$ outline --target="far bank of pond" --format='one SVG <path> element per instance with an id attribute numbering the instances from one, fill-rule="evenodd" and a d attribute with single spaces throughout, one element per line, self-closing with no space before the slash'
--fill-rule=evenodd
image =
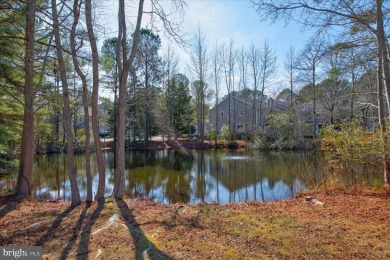
<path id="1" fill-rule="evenodd" d="M 301 191 L 320 182 L 328 169 L 326 161 L 321 153 L 312 151 L 308 152 L 291 152 L 231 150 L 157 150 L 127 151 L 126 156 L 126 162 L 127 176 L 126 181 L 127 195 L 132 198 L 150 198 L 163 203 L 182 203 L 215 202 L 223 204 L 233 202 L 239 202 L 247 200 L 268 201 L 287 199 L 295 196 Z M 35 197 L 43 199 L 70 199 L 70 188 L 66 171 L 66 158 L 64 154 L 54 154 L 52 155 L 37 155 L 34 167 L 32 189 Z M 376 176 L 380 176 L 376 169 L 358 166 L 355 176 L 345 176 L 345 181 L 353 184 L 365 182 L 372 182 Z M 85 155 L 80 154 L 75 156 L 75 170 L 82 198 L 86 197 Z M 106 171 L 106 196 L 111 195 L 113 189 L 114 153 L 105 151 L 104 156 Z M 0 178 L 0 190 L 4 193 L 13 189 L 16 182 L 16 174 Z M 93 187 L 96 192 L 98 179 L 95 156 L 92 156 Z"/>

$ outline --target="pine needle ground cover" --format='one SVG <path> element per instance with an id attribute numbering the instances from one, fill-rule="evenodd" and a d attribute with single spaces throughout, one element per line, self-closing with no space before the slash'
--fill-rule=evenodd
<path id="1" fill-rule="evenodd" d="M 304 195 L 290 200 L 265 203 L 259 202 L 247 202 L 223 205 L 213 204 L 183 205 L 179 204 L 167 205 L 147 200 L 116 200 L 109 198 L 99 203 L 85 204 L 72 208 L 67 203 L 30 200 L 20 201 L 10 197 L 0 197 L 0 245 L 43 245 L 44 259 L 228 259 L 352 259 L 379 259 L 390 258 L 390 190 L 372 191 L 340 192 L 312 194 L 325 205 L 316 205 L 305 200 Z"/>

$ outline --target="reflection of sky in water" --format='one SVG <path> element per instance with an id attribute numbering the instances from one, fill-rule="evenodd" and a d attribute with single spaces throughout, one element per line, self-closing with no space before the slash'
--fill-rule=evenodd
<path id="1" fill-rule="evenodd" d="M 223 156 L 219 158 L 221 159 L 219 160 L 250 160 L 253 158 L 249 156 Z"/>
<path id="2" fill-rule="evenodd" d="M 305 164 L 302 160 L 313 160 L 300 153 L 264 153 L 251 151 L 238 153 L 230 151 L 190 151 L 190 156 L 173 151 L 132 152 L 128 154 L 126 163 L 127 175 L 126 182 L 127 194 L 133 197 L 153 198 L 157 201 L 165 203 L 180 203 L 217 202 L 222 204 L 247 200 L 270 201 L 290 198 L 296 195 L 304 186 L 293 172 L 302 171 Z M 34 194 L 38 197 L 49 199 L 63 198 L 70 201 L 71 195 L 69 182 L 67 179 L 64 160 L 60 155 L 47 155 L 36 163 L 33 180 Z M 86 190 L 85 163 L 83 155 L 76 155 L 77 177 L 81 198 L 86 199 Z M 106 177 L 106 195 L 108 196 L 112 194 L 114 180 L 113 175 L 113 153 L 105 153 Z M 98 177 L 95 156 L 91 156 L 91 167 L 93 178 L 93 195 L 95 194 L 98 183 Z"/>
<path id="3" fill-rule="evenodd" d="M 271 189 L 269 188 L 267 179 L 264 180 L 248 187 L 245 187 L 235 191 L 231 192 L 224 187 L 219 187 L 218 190 L 213 190 L 209 197 L 211 201 L 218 201 L 222 204 L 237 202 L 248 200 L 268 201 L 285 199 L 290 198 L 296 194 L 292 194 L 291 189 L 287 185 L 282 182 L 277 182 L 275 186 Z M 219 195 L 219 200 L 217 199 Z"/>

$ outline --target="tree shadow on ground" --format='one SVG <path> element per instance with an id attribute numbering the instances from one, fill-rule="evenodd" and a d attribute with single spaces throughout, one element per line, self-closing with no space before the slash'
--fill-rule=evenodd
<path id="1" fill-rule="evenodd" d="M 103 209 L 105 204 L 105 201 L 106 200 L 102 199 L 98 201 L 98 205 L 94 212 L 92 214 L 88 222 L 84 227 L 84 228 L 81 235 L 80 241 L 78 245 L 77 254 L 76 259 L 87 259 L 89 258 L 88 253 L 89 244 L 91 236 L 91 231 L 92 227 L 96 221 L 99 217 Z M 81 226 L 82 222 L 82 220 L 80 224 Z"/>
<path id="2" fill-rule="evenodd" d="M 121 199 L 116 199 L 116 202 L 121 214 L 125 221 L 125 224 L 129 232 L 132 237 L 135 248 L 135 254 L 134 258 L 137 259 L 147 258 L 146 254 L 152 259 L 173 259 L 172 257 L 161 251 L 149 240 L 143 232 L 135 218 L 132 212 L 129 208 L 126 202 Z"/>
<path id="3" fill-rule="evenodd" d="M 154 224 L 161 225 L 165 226 L 167 229 L 171 229 L 176 228 L 180 226 L 184 227 L 188 227 L 194 229 L 204 229 L 204 228 L 200 223 L 202 213 L 199 209 L 196 214 L 189 216 L 181 216 L 181 213 L 185 211 L 186 207 L 185 205 L 180 205 L 173 213 L 169 219 L 161 221 L 154 221 L 156 220 L 143 222 L 143 225 L 150 225 Z"/>
<path id="4" fill-rule="evenodd" d="M 83 222 L 88 211 L 91 205 L 91 202 L 87 202 L 85 206 L 85 207 L 81 213 L 79 218 L 73 231 L 72 237 L 69 239 L 68 243 L 61 253 L 60 259 L 67 259 L 67 258 L 72 247 L 75 243 L 77 239 L 77 237 L 81 230 Z"/>
<path id="5" fill-rule="evenodd" d="M 62 222 L 64 218 L 72 212 L 76 207 L 72 206 L 70 206 L 62 213 L 55 219 L 50 228 L 35 244 L 37 246 L 43 246 L 48 240 L 55 232 L 58 229 Z"/>
<path id="6" fill-rule="evenodd" d="M 23 199 L 21 198 L 19 198 L 14 195 L 9 195 L 1 198 L 0 203 L 0 218 L 4 217 L 6 215 L 10 212 L 16 209 Z"/>
<path id="7" fill-rule="evenodd" d="M 198 229 L 202 229 L 202 227 L 200 224 L 201 213 L 199 210 L 194 216 L 186 217 L 188 218 L 183 218 L 180 213 L 181 211 L 185 210 L 185 206 L 181 204 L 175 211 L 172 215 L 170 220 L 167 220 L 160 223 L 170 229 L 180 226 L 188 227 Z M 146 223 L 144 224 L 148 224 L 150 223 Z"/>
<path id="8" fill-rule="evenodd" d="M 23 198 L 19 198 L 14 195 L 6 195 L 8 196 L 4 196 L 0 197 L 0 219 L 2 218 L 12 211 L 16 209 L 17 209 L 18 205 L 22 202 Z M 0 245 L 5 245 L 5 239 L 7 238 L 3 237 L 0 233 Z"/>

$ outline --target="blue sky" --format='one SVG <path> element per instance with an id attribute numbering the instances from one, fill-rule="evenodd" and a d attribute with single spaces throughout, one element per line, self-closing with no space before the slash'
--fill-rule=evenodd
<path id="1" fill-rule="evenodd" d="M 224 42 L 229 43 L 230 39 L 233 39 L 236 47 L 240 48 L 243 46 L 248 48 L 252 42 L 260 49 L 266 38 L 271 47 L 275 49 L 278 57 L 279 73 L 276 74 L 277 81 L 281 81 L 284 59 L 289 48 L 293 46 L 297 52 L 301 50 L 310 36 L 309 32 L 303 32 L 300 25 L 292 22 L 286 26 L 284 22 L 273 24 L 269 22 L 261 22 L 254 8 L 249 0 L 187 0 L 188 7 L 182 25 L 183 31 L 191 36 L 196 32 L 199 24 L 201 25 L 210 49 L 211 49 L 216 40 L 220 43 Z M 112 36 L 116 36 L 117 18 L 117 0 L 111 0 L 106 2 L 108 5 L 105 11 L 107 22 L 105 25 L 108 29 L 113 31 Z M 183 72 L 186 68 L 186 64 L 189 60 L 186 52 L 175 44 L 174 47 L 179 59 L 179 72 Z M 134 3 L 130 3 L 126 13 L 135 15 L 137 5 Z M 161 34 L 163 48 L 167 47 L 168 43 L 172 42 Z M 143 27 L 148 24 L 149 18 L 145 15 Z M 162 2 L 165 5 L 170 3 L 170 0 Z M 149 11 L 147 3 L 144 10 Z"/>
<path id="2" fill-rule="evenodd" d="M 292 23 L 285 28 L 284 23 L 272 24 L 269 22 L 260 22 L 259 18 L 249 0 L 188 0 L 188 6 L 189 6 L 183 27 L 188 32 L 195 31 L 199 23 L 200 23 L 208 39 L 213 43 L 216 39 L 228 42 L 232 37 L 238 45 L 249 45 L 251 41 L 261 45 L 267 37 L 269 42 L 283 53 L 292 45 L 300 45 L 304 42 L 306 37 L 302 37 L 303 33 L 300 26 Z"/>
<path id="3" fill-rule="evenodd" d="M 300 25 L 293 23 L 285 25 L 284 22 L 273 24 L 269 22 L 261 22 L 254 8 L 249 0 L 188 0 L 188 10 L 183 24 L 184 32 L 195 34 L 199 23 L 202 28 L 210 49 L 215 41 L 229 43 L 230 39 L 234 40 L 236 47 L 240 48 L 243 46 L 248 48 L 252 42 L 260 49 L 263 44 L 265 39 L 267 39 L 271 47 L 275 49 L 278 57 L 279 72 L 275 76 L 278 82 L 281 78 L 285 56 L 291 46 L 293 46 L 297 52 L 301 50 L 310 36 L 309 32 L 303 32 Z M 176 50 L 185 61 L 185 55 L 183 50 Z M 276 86 L 274 92 L 278 91 L 281 86 Z"/>

